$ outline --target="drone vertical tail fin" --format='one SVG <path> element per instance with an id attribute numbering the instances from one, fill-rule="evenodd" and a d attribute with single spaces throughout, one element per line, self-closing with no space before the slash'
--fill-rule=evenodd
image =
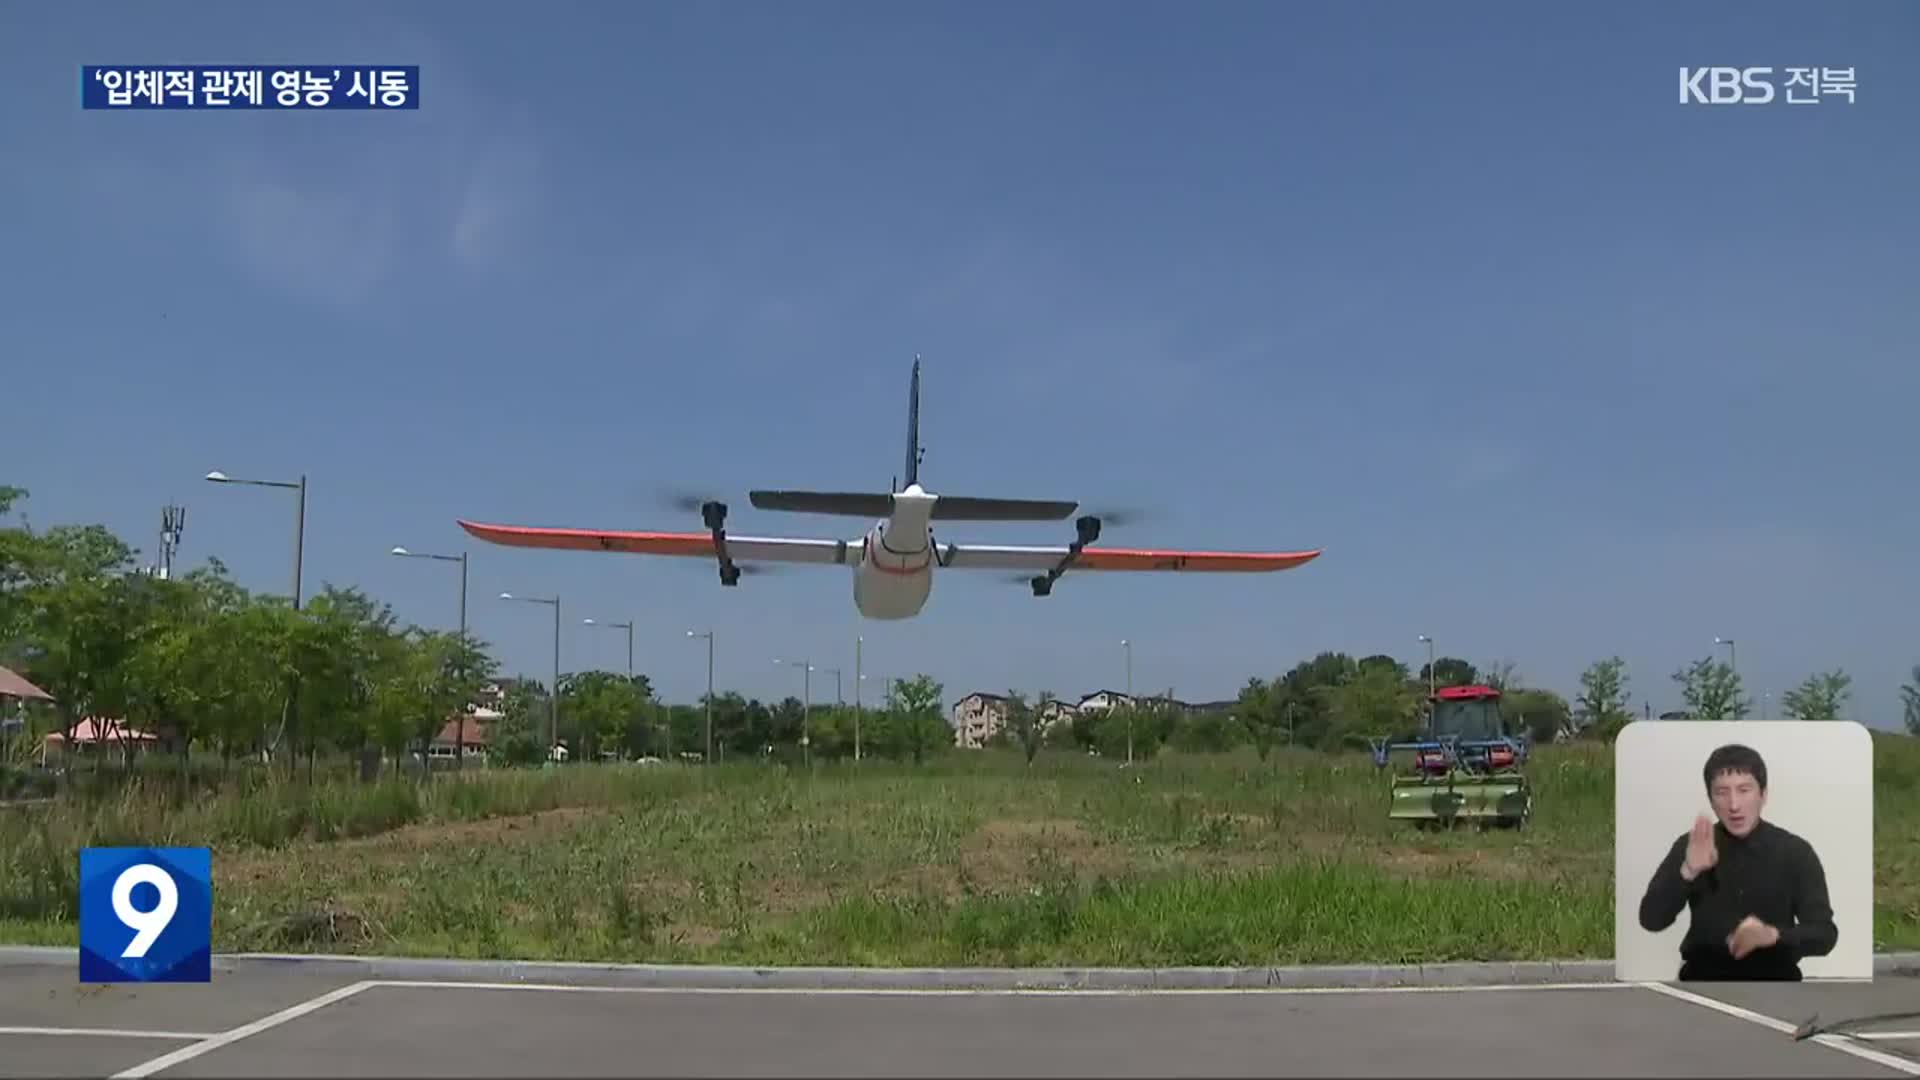
<path id="1" fill-rule="evenodd" d="M 918 436 L 920 381 L 920 357 L 916 355 L 912 373 L 908 417 L 906 467 L 904 485 L 911 486 L 917 483 L 917 471 L 921 455 Z"/>

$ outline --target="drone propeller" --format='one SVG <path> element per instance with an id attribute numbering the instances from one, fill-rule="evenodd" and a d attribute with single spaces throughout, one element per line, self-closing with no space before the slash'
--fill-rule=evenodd
<path id="1" fill-rule="evenodd" d="M 1111 526 L 1126 527 L 1155 520 L 1159 515 L 1155 512 L 1141 507 L 1120 505 L 1122 506 L 1100 506 L 1086 510 L 1085 513 L 1100 519 L 1103 526 Z"/>
<path id="2" fill-rule="evenodd" d="M 703 504 L 712 501 L 726 501 L 714 493 L 685 488 L 674 487 L 657 490 L 652 501 L 659 507 L 678 512 L 696 515 L 700 514 Z"/>

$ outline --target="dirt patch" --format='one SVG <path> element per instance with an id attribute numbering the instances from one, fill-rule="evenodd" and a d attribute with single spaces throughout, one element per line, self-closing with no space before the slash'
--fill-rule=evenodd
<path id="1" fill-rule="evenodd" d="M 750 889 L 745 899 L 753 915 L 787 915 L 829 904 L 835 899 L 834 892 L 825 886 L 813 885 L 783 877 L 775 877 L 765 882 L 761 891 L 754 892 Z"/>
<path id="2" fill-rule="evenodd" d="M 1454 851 L 1383 850 L 1371 853 L 1371 860 L 1383 869 L 1402 876 L 1418 878 L 1432 878 L 1458 874 L 1496 881 L 1517 881 L 1538 879 L 1538 866 L 1529 866 L 1512 854 L 1476 850 Z"/>
<path id="3" fill-rule="evenodd" d="M 376 835 L 314 844 L 299 844 L 301 862 L 324 860 L 332 862 L 408 859 L 422 850 L 451 845 L 524 842 L 574 828 L 590 817 L 609 815 L 613 812 L 602 808 L 569 807 L 510 817 L 501 817 L 475 821 L 410 825 Z M 222 881 L 249 884 L 286 877 L 287 852 L 248 850 L 221 857 L 218 872 Z"/>
<path id="4" fill-rule="evenodd" d="M 545 833 L 571 829 L 587 818 L 612 816 L 613 810 L 596 807 L 565 807 L 530 814 L 470 821 L 407 826 L 378 836 L 335 842 L 333 847 L 345 850 L 372 848 L 400 848 L 415 849 L 451 844 L 483 843 L 504 838 L 512 842 L 534 839 Z"/>
<path id="5" fill-rule="evenodd" d="M 1042 819 L 992 819 L 982 825 L 963 841 L 955 861 L 919 867 L 892 875 L 874 891 L 891 896 L 930 896 L 951 901 L 972 894 L 997 894 L 1024 890 L 1035 882 L 1036 876 L 1065 871 L 1084 881 L 1103 874 L 1118 875 L 1138 863 L 1142 854 L 1099 840 L 1078 821 L 1064 818 Z"/>

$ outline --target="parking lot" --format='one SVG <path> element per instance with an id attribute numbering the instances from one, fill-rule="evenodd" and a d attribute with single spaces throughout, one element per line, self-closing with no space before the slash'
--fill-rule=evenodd
<path id="1" fill-rule="evenodd" d="M 1817 1014 L 1822 1024 L 1920 1010 L 1920 977 L 1883 976 L 1870 983 L 1688 987 L 1596 982 L 1511 986 L 1262 988 L 1206 990 L 876 990 L 634 986 L 582 978 L 525 982 L 438 978 L 366 978 L 328 966 L 290 963 L 217 972 L 211 984 L 81 986 L 73 969 L 50 965 L 9 967 L 0 981 L 0 1074 L 24 1076 L 266 1076 L 372 1074 L 393 1076 L 956 1075 L 1144 1075 L 1713 1076 L 1920 1076 L 1920 1016 L 1884 1019 L 1796 1042 L 1793 1029 Z"/>

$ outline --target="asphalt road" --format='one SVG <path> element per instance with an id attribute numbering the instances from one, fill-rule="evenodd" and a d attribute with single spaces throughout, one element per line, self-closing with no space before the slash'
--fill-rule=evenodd
<path id="1" fill-rule="evenodd" d="M 1426 1076 L 1920 1077 L 1920 1017 L 1876 1024 L 1880 1038 L 1826 1036 L 1796 1043 L 1787 1032 L 1817 1012 L 1824 1023 L 1875 1014 L 1920 1011 L 1920 978 L 1881 977 L 1871 984 L 1658 988 L 1615 983 L 1511 988 L 1110 992 L 705 990 L 425 980 L 370 981 L 294 967 L 216 974 L 213 984 L 89 987 L 56 967 L 8 969 L 0 983 L 0 1075 L 216 1077 L 322 1075 L 451 1076 L 959 1076 L 963 1075 L 1138 1076 L 1209 1075 Z"/>

